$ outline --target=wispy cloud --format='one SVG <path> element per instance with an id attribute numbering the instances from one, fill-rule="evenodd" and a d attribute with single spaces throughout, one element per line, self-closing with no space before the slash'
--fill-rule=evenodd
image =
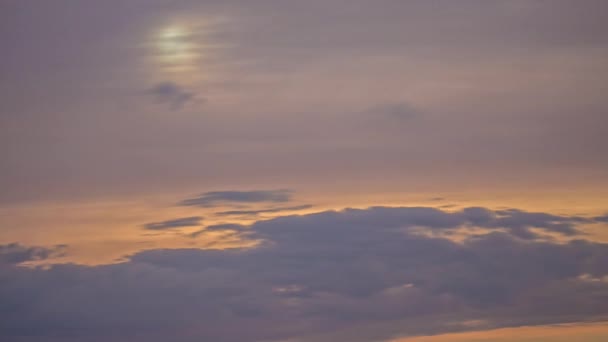
<path id="1" fill-rule="evenodd" d="M 203 193 L 199 196 L 181 201 L 178 205 L 185 206 L 212 207 L 223 204 L 246 203 L 278 203 L 289 202 L 292 198 L 292 190 L 281 189 L 279 190 L 265 190 L 243 191 L 216 191 Z"/>
<path id="2" fill-rule="evenodd" d="M 162 230 L 179 228 L 197 226 L 201 224 L 203 217 L 197 216 L 191 217 L 186 217 L 175 219 L 159 222 L 148 223 L 144 225 L 144 228 L 148 230 Z"/>
<path id="3" fill-rule="evenodd" d="M 164 82 L 157 84 L 147 90 L 146 93 L 152 96 L 157 102 L 168 105 L 171 109 L 178 110 L 183 108 L 187 104 L 192 102 L 201 100 L 194 91 L 189 90 L 173 82 Z"/>
<path id="4" fill-rule="evenodd" d="M 308 209 L 313 207 L 313 205 L 308 204 L 304 205 L 295 206 L 287 207 L 280 207 L 263 209 L 255 210 L 234 210 L 218 212 L 213 215 L 220 216 L 240 216 L 238 215 L 247 216 L 255 216 L 260 214 L 269 213 L 276 213 L 288 211 L 296 211 L 301 210 Z"/>

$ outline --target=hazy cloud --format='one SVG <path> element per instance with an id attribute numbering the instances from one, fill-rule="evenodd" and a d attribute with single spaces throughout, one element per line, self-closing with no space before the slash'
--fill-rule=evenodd
<path id="1" fill-rule="evenodd" d="M 245 203 L 276 203 L 289 202 L 292 197 L 292 191 L 283 189 L 278 190 L 266 190 L 244 191 L 216 191 L 203 193 L 199 197 L 183 200 L 178 204 L 182 206 L 188 206 L 211 207 L 224 204 Z"/>
<path id="2" fill-rule="evenodd" d="M 608 2 L 600 0 L 574 1 L 489 1 L 413 1 L 313 0 L 297 3 L 272 0 L 256 1 L 185 1 L 165 6 L 158 1 L 56 1 L 45 5 L 16 1 L 3 7 L 1 15 L 3 48 L 2 73 L 1 153 L 5 158 L 0 186 L 0 202 L 92 197 L 146 189 L 161 192 L 183 186 L 224 187 L 245 176 L 249 184 L 268 184 L 269 176 L 277 184 L 310 187 L 321 186 L 334 193 L 341 191 L 332 178 L 360 184 L 362 188 L 407 191 L 441 183 L 457 190 L 461 184 L 493 193 L 497 191 L 529 190 L 531 184 L 568 184 L 602 188 L 601 179 L 593 176 L 606 170 L 607 106 L 602 87 L 606 78 Z M 205 115 L 154 116 L 139 104 L 143 98 L 167 108 L 186 109 L 204 96 L 217 97 Z M 193 53 L 201 55 L 185 65 L 166 65 L 168 55 L 178 64 Z M 399 124 L 378 117 L 407 118 Z M 163 47 L 163 34 L 176 38 Z"/>
<path id="3" fill-rule="evenodd" d="M 187 104 L 197 100 L 197 95 L 195 92 L 188 90 L 173 82 L 162 82 L 154 86 L 147 90 L 147 93 L 155 98 L 160 103 L 168 105 L 171 109 L 178 110 L 183 108 Z"/>
<path id="4" fill-rule="evenodd" d="M 196 216 L 192 217 L 187 217 L 170 220 L 160 222 L 156 222 L 145 224 L 143 228 L 150 230 L 161 230 L 179 228 L 186 227 L 199 226 L 204 217 Z"/>
<path id="5" fill-rule="evenodd" d="M 307 209 L 314 207 L 308 203 L 307 205 L 303 205 L 287 207 L 279 207 L 263 209 L 255 210 L 234 210 L 218 212 L 213 215 L 220 216 L 237 216 L 241 215 L 248 216 L 255 216 L 260 214 L 269 213 L 276 213 L 286 211 L 295 211 Z"/>

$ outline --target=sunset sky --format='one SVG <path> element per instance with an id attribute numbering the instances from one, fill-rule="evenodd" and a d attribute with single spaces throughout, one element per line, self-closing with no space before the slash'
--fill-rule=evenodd
<path id="1" fill-rule="evenodd" d="M 0 341 L 21 342 L 201 342 L 519 342 L 608 341 L 608 0 L 0 0 L 0 324 Z"/>

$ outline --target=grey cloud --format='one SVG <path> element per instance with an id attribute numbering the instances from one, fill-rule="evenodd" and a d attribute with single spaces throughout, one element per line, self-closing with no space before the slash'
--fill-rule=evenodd
<path id="1" fill-rule="evenodd" d="M 265 190 L 243 191 L 216 191 L 203 193 L 198 197 L 184 200 L 179 203 L 180 206 L 186 206 L 211 207 L 224 204 L 243 203 L 278 203 L 289 202 L 292 197 L 292 191 L 284 189 L 278 190 Z"/>
<path id="2" fill-rule="evenodd" d="M 528 212 L 516 209 L 499 210 L 494 212 L 484 208 L 467 208 L 462 211 L 463 216 L 473 225 L 489 228 L 501 228 L 508 229 L 510 233 L 521 238 L 533 239 L 538 236 L 529 229 L 536 228 L 543 230 L 568 236 L 579 235 L 583 233 L 575 227 L 581 223 L 589 223 L 593 220 L 576 216 L 559 216 L 546 213 L 532 212 Z"/>
<path id="3" fill-rule="evenodd" d="M 100 266 L 56 265 L 47 270 L 11 267 L 1 270 L 0 302 L 10 304 L 1 307 L 0 337 L 6 340 L 44 341 L 46 336 L 54 336 L 55 341 L 104 341 L 201 341 L 277 341 L 288 340 L 312 342 L 349 340 L 355 342 L 380 341 L 399 335 L 430 334 L 464 328 L 456 323 L 472 319 L 484 319 L 486 327 L 530 325 L 592 319 L 608 314 L 608 282 L 590 281 L 608 276 L 608 245 L 584 240 L 576 240 L 563 244 L 520 238 L 510 231 L 496 233 L 492 227 L 500 225 L 531 226 L 560 221 L 574 221 L 573 225 L 583 224 L 580 220 L 549 214 L 524 215 L 513 210 L 493 211 L 483 208 L 446 212 L 432 208 L 392 208 L 374 207 L 278 218 L 254 223 L 250 226 L 224 225 L 212 229 L 236 229 L 266 241 L 254 248 L 221 250 L 169 249 L 141 251 L 120 264 Z M 486 233 L 459 243 L 441 238 L 417 235 L 412 227 L 423 226 L 433 229 L 450 229 L 475 222 L 488 229 Z"/>
<path id="4" fill-rule="evenodd" d="M 161 230 L 179 228 L 186 227 L 199 226 L 204 217 L 196 216 L 192 217 L 187 217 L 175 219 L 159 222 L 148 223 L 144 225 L 144 228 L 150 230 Z"/>
<path id="5" fill-rule="evenodd" d="M 245 226 L 237 224 L 232 224 L 228 223 L 226 224 L 222 224 L 212 225 L 205 227 L 205 230 L 210 231 L 214 231 L 233 230 L 242 230 L 246 228 Z"/>
<path id="6" fill-rule="evenodd" d="M 428 207 L 371 207 L 367 209 L 346 209 L 341 212 L 330 211 L 307 215 L 302 218 L 290 216 L 282 217 L 269 221 L 264 221 L 264 229 L 258 233 L 264 235 L 266 230 L 285 225 L 294 228 L 294 232 L 288 232 L 283 229 L 271 230 L 273 239 L 279 238 L 284 233 L 290 236 L 301 234 L 311 234 L 316 229 L 318 234 L 326 230 L 324 222 L 331 222 L 331 227 L 340 224 L 356 227 L 365 227 L 372 224 L 394 229 L 416 226 L 437 230 L 447 230 L 470 226 L 492 229 L 505 229 L 511 234 L 520 238 L 531 239 L 538 238 L 537 234 L 531 232 L 529 228 L 535 228 L 548 232 L 569 236 L 573 236 L 582 233 L 575 227 L 580 223 L 587 223 L 591 220 L 576 217 L 562 216 L 513 209 L 507 210 L 493 211 L 486 208 L 471 207 L 455 212 L 444 211 L 436 208 Z M 301 225 L 314 218 L 320 225 L 303 230 L 296 229 Z"/>
<path id="7" fill-rule="evenodd" d="M 595 217 L 594 220 L 598 222 L 603 222 L 608 223 L 608 215 L 604 215 L 604 216 Z"/>
<path id="8" fill-rule="evenodd" d="M 269 213 L 277 213 L 287 211 L 295 211 L 307 209 L 314 207 L 308 204 L 307 205 L 303 205 L 287 207 L 280 207 L 263 209 L 255 210 L 235 210 L 219 212 L 215 213 L 215 215 L 220 216 L 240 216 L 238 215 L 247 216 L 255 216 L 260 214 Z"/>
<path id="9" fill-rule="evenodd" d="M 63 254 L 67 246 L 63 245 L 59 245 L 52 247 L 40 247 L 24 246 L 18 243 L 9 243 L 11 244 L 0 245 L 0 265 L 5 264 L 14 265 L 29 261 L 37 261 L 59 256 Z"/>
<path id="10" fill-rule="evenodd" d="M 197 100 L 197 95 L 195 92 L 188 90 L 177 84 L 172 82 L 162 82 L 154 86 L 147 90 L 147 93 L 155 98 L 160 103 L 168 105 L 171 109 L 178 110 L 183 108 L 187 104 Z"/>
<path id="11" fill-rule="evenodd" d="M 524 231 L 531 227 L 539 228 L 569 236 L 578 235 L 583 233 L 575 228 L 575 224 L 580 223 L 589 223 L 593 220 L 575 216 L 571 217 L 567 217 L 535 212 L 527 212 L 515 209 L 508 209 L 510 210 L 497 211 L 498 217 L 494 220 L 493 224 L 498 227 L 508 227 L 514 231 Z"/>

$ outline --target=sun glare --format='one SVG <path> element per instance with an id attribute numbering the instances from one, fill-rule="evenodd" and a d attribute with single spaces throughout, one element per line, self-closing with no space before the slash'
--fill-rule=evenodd
<path id="1" fill-rule="evenodd" d="M 156 54 L 160 63 L 162 68 L 171 70 L 182 69 L 196 69 L 202 56 L 201 46 L 197 41 L 196 33 L 190 28 L 184 25 L 171 25 L 160 30 L 155 38 Z"/>

